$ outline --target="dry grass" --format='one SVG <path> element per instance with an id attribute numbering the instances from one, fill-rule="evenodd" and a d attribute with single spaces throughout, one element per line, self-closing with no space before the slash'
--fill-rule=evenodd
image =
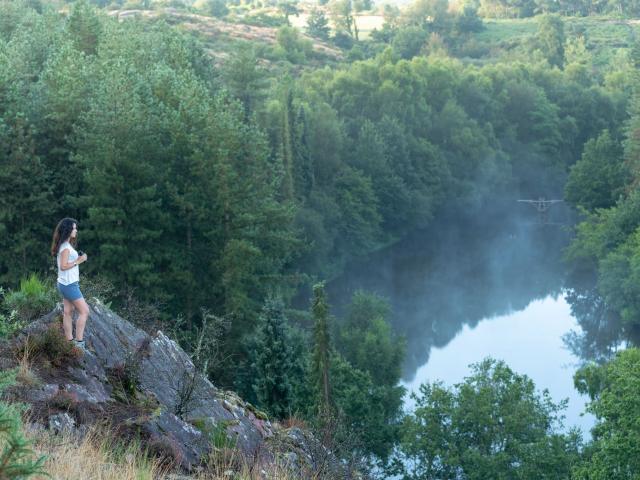
<path id="1" fill-rule="evenodd" d="M 258 463 L 249 464 L 235 449 L 217 449 L 210 456 L 204 471 L 192 476 L 172 475 L 169 468 L 145 455 L 138 444 L 132 444 L 125 448 L 119 446 L 108 433 L 95 429 L 81 439 L 69 433 L 58 435 L 43 430 L 27 431 L 27 436 L 33 443 L 35 454 L 47 456 L 44 470 L 55 480 L 170 480 L 174 478 L 189 478 L 195 480 L 297 480 L 301 477 L 292 473 L 281 460 L 264 466 Z M 302 477 L 312 480 L 321 478 L 306 472 Z M 34 479 L 45 480 L 45 476 L 35 476 Z"/>
<path id="2" fill-rule="evenodd" d="M 41 382 L 33 371 L 32 367 L 33 349 L 27 338 L 23 349 L 18 352 L 17 356 L 18 366 L 16 376 L 16 381 L 22 385 L 31 386 L 37 385 Z"/>
<path id="3" fill-rule="evenodd" d="M 47 459 L 44 468 L 54 480 L 152 480 L 163 477 L 165 473 L 158 462 L 151 461 L 141 453 L 137 445 L 133 444 L 125 448 L 119 448 L 116 443 L 102 432 L 94 429 L 81 440 L 70 434 L 55 435 L 47 431 L 27 432 L 34 444 L 34 450 L 40 455 L 46 455 Z M 35 476 L 39 480 L 46 480 L 45 476 Z"/>
<path id="4" fill-rule="evenodd" d="M 312 480 L 317 477 L 305 475 L 301 477 L 292 473 L 283 462 L 279 461 L 268 465 L 262 465 L 259 463 L 249 463 L 239 454 L 238 450 L 230 449 L 217 449 L 210 455 L 206 471 L 193 478 L 199 480 L 220 480 L 232 478 L 235 480 L 297 480 L 301 478 Z"/>
<path id="5" fill-rule="evenodd" d="M 283 428 L 287 429 L 292 428 L 299 428 L 306 431 L 309 427 L 306 421 L 301 417 L 293 413 L 292 415 L 285 419 L 280 422 Z"/>

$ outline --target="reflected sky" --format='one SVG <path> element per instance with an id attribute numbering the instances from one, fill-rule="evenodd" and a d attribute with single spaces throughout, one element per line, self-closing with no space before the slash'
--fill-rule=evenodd
<path id="1" fill-rule="evenodd" d="M 349 302 L 354 291 L 361 289 L 378 294 L 390 302 L 392 313 L 391 321 L 396 332 L 406 338 L 407 348 L 403 371 L 403 379 L 410 382 L 417 369 L 428 361 L 432 349 L 443 348 L 466 328 L 477 325 L 482 319 L 498 317 L 525 308 L 533 301 L 561 292 L 564 272 L 560 254 L 569 239 L 563 230 L 505 220 L 499 229 L 491 229 L 469 222 L 448 223 L 444 227 L 416 233 L 400 243 L 351 265 L 346 274 L 328 285 L 328 296 L 338 320 L 343 316 L 343 307 Z M 503 341 L 514 344 L 506 335 L 501 335 Z"/>
<path id="2" fill-rule="evenodd" d="M 582 416 L 586 399 L 573 388 L 572 378 L 579 360 L 566 348 L 561 339 L 563 335 L 573 329 L 579 328 L 564 297 L 560 295 L 555 298 L 551 296 L 531 302 L 524 310 L 482 320 L 474 327 L 464 326 L 459 334 L 445 346 L 440 348 L 430 346 L 430 354 L 427 363 L 418 368 L 412 381 L 402 383 L 410 392 L 418 390 L 420 384 L 440 380 L 450 386 L 463 380 L 470 372 L 468 365 L 489 356 L 506 362 L 515 372 L 529 376 L 534 382 L 538 390 L 548 389 L 555 403 L 567 397 L 569 402 L 564 426 L 579 426 L 586 438 L 594 422 L 594 417 L 588 414 Z M 413 407 L 413 400 L 407 398 L 406 405 L 409 409 Z"/>

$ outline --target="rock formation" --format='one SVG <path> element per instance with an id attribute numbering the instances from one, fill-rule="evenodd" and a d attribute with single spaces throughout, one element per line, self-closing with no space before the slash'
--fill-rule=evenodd
<path id="1" fill-rule="evenodd" d="M 173 341 L 160 331 L 150 336 L 97 302 L 93 302 L 85 336 L 88 351 L 83 353 L 72 347 L 62 336 L 60 306 L 44 317 L 28 326 L 20 335 L 0 348 L 0 359 L 4 369 L 26 352 L 32 359 L 32 367 L 39 380 L 29 385 L 22 385 L 13 389 L 14 399 L 27 403 L 36 422 L 55 431 L 72 429 L 81 433 L 94 423 L 108 424 L 119 436 L 134 435 L 154 454 L 167 457 L 186 472 L 198 469 L 213 448 L 238 449 L 244 457 L 253 461 L 285 463 L 298 472 L 307 471 L 334 470 L 339 463 L 308 433 L 297 428 L 285 429 L 270 422 L 266 415 L 231 392 L 219 389 L 197 371 L 188 355 Z"/>

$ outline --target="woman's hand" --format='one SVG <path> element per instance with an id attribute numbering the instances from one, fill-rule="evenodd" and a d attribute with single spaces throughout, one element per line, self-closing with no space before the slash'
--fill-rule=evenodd
<path id="1" fill-rule="evenodd" d="M 87 261 L 87 257 L 88 258 L 86 253 L 85 253 L 79 257 L 78 258 L 78 263 L 83 263 Z"/>

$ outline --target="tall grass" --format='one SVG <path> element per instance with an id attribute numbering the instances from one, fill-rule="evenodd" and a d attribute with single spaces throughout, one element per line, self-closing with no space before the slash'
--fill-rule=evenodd
<path id="1" fill-rule="evenodd" d="M 159 462 L 151 460 L 141 450 L 138 444 L 133 443 L 122 449 L 110 436 L 99 430 L 92 430 L 81 439 L 69 433 L 55 435 L 47 431 L 37 430 L 28 433 L 34 443 L 34 449 L 47 457 L 44 469 L 51 477 L 41 476 L 32 477 L 41 480 L 49 479 L 60 480 L 153 480 L 164 477 L 166 472 Z"/>
<path id="2" fill-rule="evenodd" d="M 48 431 L 38 429 L 27 432 L 37 454 L 46 456 L 44 469 L 50 477 L 42 475 L 30 478 L 41 480 L 49 479 L 58 480 L 168 480 L 173 478 L 171 468 L 149 457 L 136 442 L 123 447 L 106 432 L 99 429 L 93 429 L 81 439 L 76 435 L 66 432 L 56 435 Z M 283 463 L 278 461 L 265 465 L 247 462 L 236 449 L 214 449 L 200 472 L 191 476 L 180 476 L 176 478 L 189 478 L 195 480 L 263 480 L 267 478 L 271 480 L 298 480 L 302 478 L 313 480 L 323 478 L 310 472 L 295 474 Z"/>

